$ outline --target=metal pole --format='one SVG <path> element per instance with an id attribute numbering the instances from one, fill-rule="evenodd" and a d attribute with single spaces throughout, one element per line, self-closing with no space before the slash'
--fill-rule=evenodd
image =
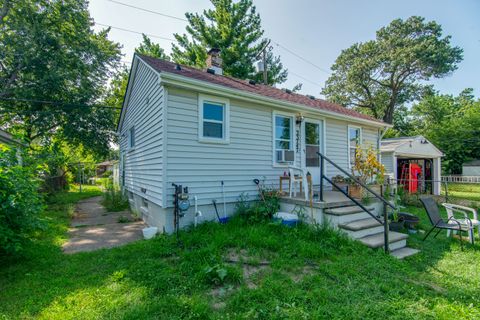
<path id="1" fill-rule="evenodd" d="M 384 225 L 384 247 L 385 253 L 389 253 L 389 231 L 388 218 L 387 207 L 385 203 L 382 204 L 383 209 Z M 383 185 L 380 185 L 380 192 L 383 196 Z"/>
<path id="2" fill-rule="evenodd" d="M 320 155 L 320 186 L 319 195 L 319 199 L 322 203 L 324 200 L 324 188 L 323 184 L 324 174 L 324 159 L 322 155 Z"/>
<path id="3" fill-rule="evenodd" d="M 445 186 L 445 202 L 449 203 L 447 202 L 449 202 L 448 195 L 448 183 L 446 182 L 444 182 Z"/>
<path id="4" fill-rule="evenodd" d="M 78 162 L 78 166 L 77 171 L 78 169 L 78 174 L 77 174 L 78 176 L 79 186 L 79 190 L 80 194 L 82 192 L 82 188 L 81 173 L 81 164 L 82 163 Z"/>

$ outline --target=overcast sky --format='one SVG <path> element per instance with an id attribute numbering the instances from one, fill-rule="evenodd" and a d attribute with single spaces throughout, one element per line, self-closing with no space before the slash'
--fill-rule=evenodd
<path id="1" fill-rule="evenodd" d="M 327 72 L 341 51 L 354 43 L 374 39 L 375 31 L 397 18 L 407 18 L 413 15 L 420 15 L 429 20 L 435 20 L 443 26 L 444 34 L 452 36 L 452 43 L 464 49 L 464 60 L 453 74 L 443 79 L 434 80 L 435 87 L 443 93 L 456 94 L 468 87 L 474 88 L 476 96 L 480 96 L 480 0 L 404 0 L 400 1 L 376 0 L 347 0 L 315 1 L 297 0 L 293 1 L 253 0 L 261 17 L 265 35 L 272 39 L 275 54 L 280 55 L 284 66 L 290 70 L 288 81 L 280 86 L 292 88 L 296 83 L 303 83 L 302 93 L 318 96 L 328 76 Z M 108 0 L 90 0 L 90 11 L 95 22 L 167 38 L 173 38 L 172 33 L 181 33 L 185 31 L 186 22 L 126 7 Z M 118 1 L 184 19 L 185 12 L 200 12 L 212 6 L 209 0 L 118 0 Z M 126 62 L 130 61 L 135 47 L 141 42 L 141 35 L 113 29 L 109 38 L 122 44 Z M 152 37 L 157 42 L 169 53 L 171 52 L 171 41 Z M 315 65 L 309 64 L 276 44 L 289 49 Z M 96 30 L 105 27 L 97 25 Z"/>

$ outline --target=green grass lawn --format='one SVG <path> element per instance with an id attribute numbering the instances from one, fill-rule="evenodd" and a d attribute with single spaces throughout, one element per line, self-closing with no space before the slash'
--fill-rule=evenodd
<path id="1" fill-rule="evenodd" d="M 463 199 L 475 201 L 480 201 L 480 184 L 475 184 L 455 183 L 448 183 L 448 194 L 449 198 L 458 199 Z M 442 195 L 445 195 L 445 187 L 442 183 Z"/>
<path id="2" fill-rule="evenodd" d="M 371 250 L 328 229 L 322 228 L 315 230 L 309 227 L 288 228 L 274 224 L 245 225 L 239 218 L 226 225 L 207 223 L 191 231 L 180 232 L 180 246 L 173 236 L 160 236 L 152 240 L 136 242 L 120 248 L 69 255 L 61 253 L 60 246 L 64 240 L 73 202 L 85 197 L 99 194 L 97 189 L 89 188 L 81 195 L 77 192 L 64 193 L 53 199 L 46 214 L 51 228 L 30 246 L 23 257 L 3 262 L 0 268 L 0 319 L 32 318 L 47 319 L 206 319 L 210 318 L 243 319 L 301 319 L 306 318 L 367 319 L 479 319 L 480 261 L 479 245 L 467 246 L 462 253 L 458 240 L 446 239 L 444 232 L 437 238 L 421 242 L 421 234 L 411 237 L 410 246 L 422 249 L 421 253 L 404 261 L 399 261 L 379 251 Z M 422 217 L 421 228 L 427 229 L 428 224 L 423 210 L 412 207 L 408 210 Z"/>

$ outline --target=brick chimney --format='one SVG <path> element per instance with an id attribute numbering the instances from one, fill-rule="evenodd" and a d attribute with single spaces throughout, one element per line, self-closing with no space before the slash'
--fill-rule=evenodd
<path id="1" fill-rule="evenodd" d="M 222 64 L 222 59 L 220 55 L 220 49 L 216 48 L 213 48 L 208 51 L 207 55 L 206 66 L 207 64 L 207 69 L 213 70 L 215 74 L 223 75 Z"/>

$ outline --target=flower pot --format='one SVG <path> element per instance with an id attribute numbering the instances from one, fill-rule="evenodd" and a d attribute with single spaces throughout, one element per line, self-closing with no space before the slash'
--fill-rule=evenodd
<path id="1" fill-rule="evenodd" d="M 349 185 L 348 190 L 348 194 L 352 197 L 357 199 L 361 199 L 362 197 L 362 187 L 358 185 Z"/>
<path id="2" fill-rule="evenodd" d="M 370 189 L 378 194 L 382 193 L 381 192 L 381 185 L 379 184 L 370 184 L 372 185 L 368 185 L 368 186 Z"/>
<path id="3" fill-rule="evenodd" d="M 401 231 L 404 227 L 404 221 L 402 220 L 398 221 L 391 221 L 389 224 L 389 230 L 392 231 Z"/>
<path id="4" fill-rule="evenodd" d="M 405 226 L 408 229 L 415 229 L 418 224 L 420 220 L 419 217 L 416 216 L 412 214 L 404 212 L 401 212 L 397 215 L 400 216 L 398 217 L 403 219 Z"/>

